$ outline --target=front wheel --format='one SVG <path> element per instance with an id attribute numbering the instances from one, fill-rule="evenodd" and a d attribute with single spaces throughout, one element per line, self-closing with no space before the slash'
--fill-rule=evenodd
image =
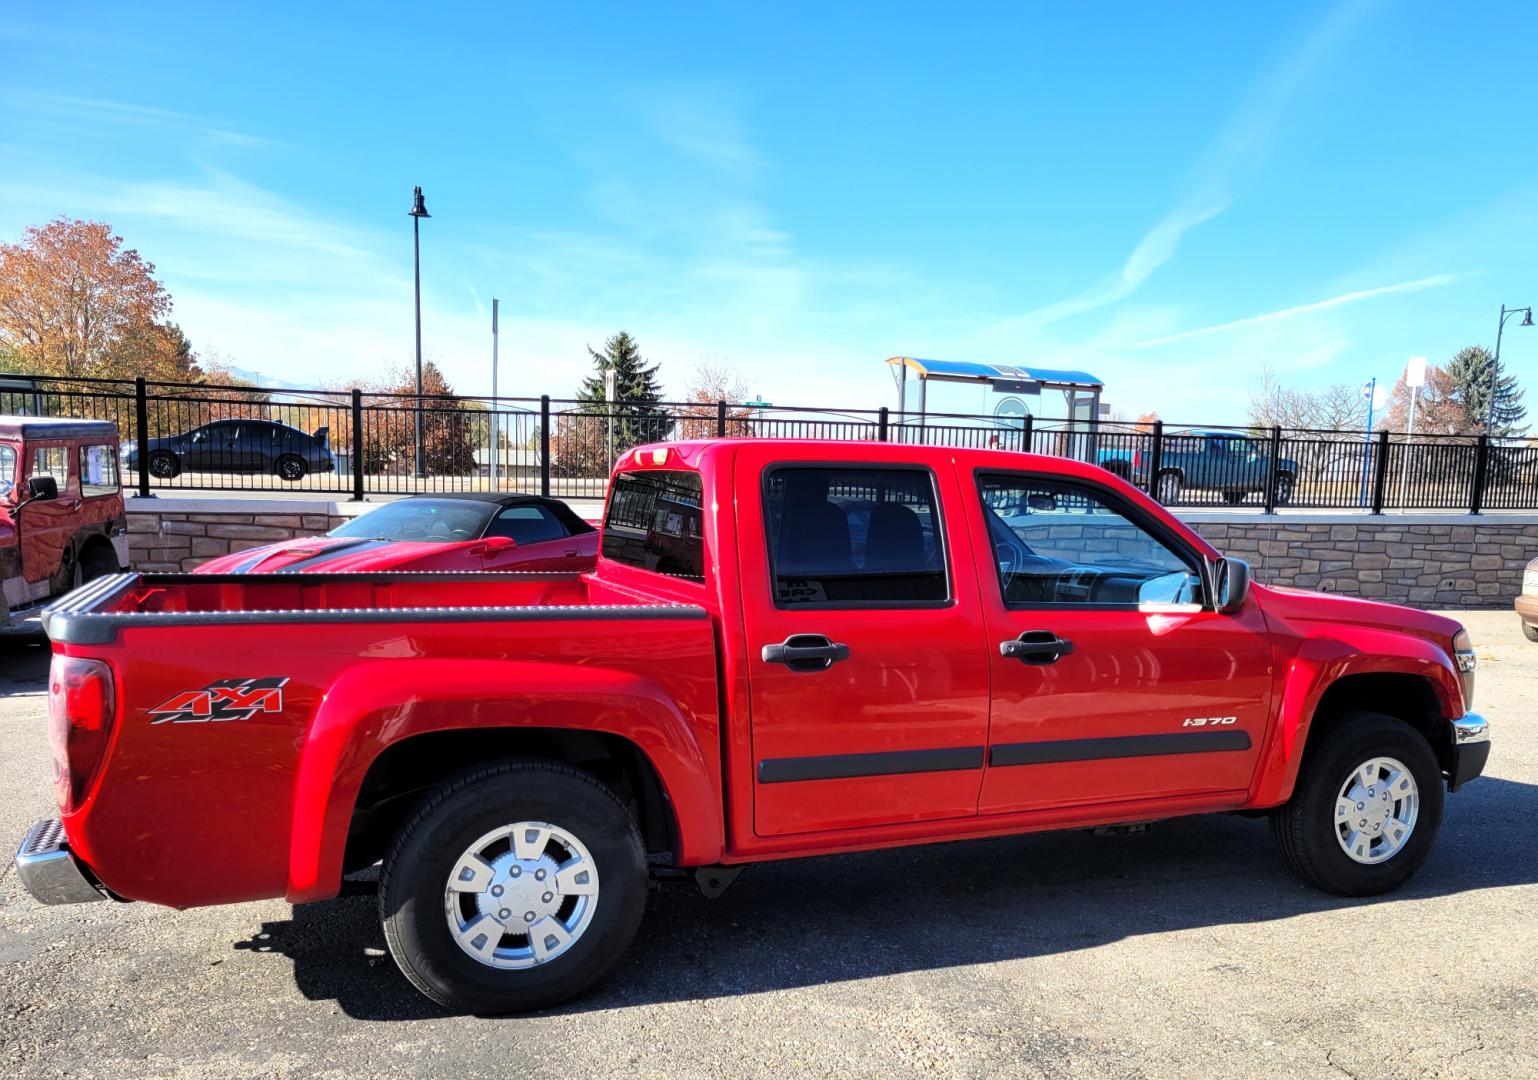
<path id="1" fill-rule="evenodd" d="M 1523 633 L 1527 640 L 1533 642 L 1538 642 L 1538 627 L 1524 621 L 1521 625 Z"/>
<path id="2" fill-rule="evenodd" d="M 148 456 L 147 467 L 150 474 L 159 479 L 170 479 L 176 477 L 181 471 L 181 465 L 176 455 L 168 451 L 157 451 Z"/>
<path id="3" fill-rule="evenodd" d="M 632 815 L 612 791 L 585 773 L 551 761 L 508 761 L 463 772 L 430 795 L 400 831 L 384 863 L 379 893 L 380 912 L 389 949 L 405 975 L 424 995 L 449 1008 L 479 1014 L 512 1013 L 554 1005 L 588 989 L 611 970 L 634 938 L 644 910 L 647 888 L 644 849 Z"/>
<path id="4" fill-rule="evenodd" d="M 1272 831 L 1286 863 L 1303 881 L 1342 896 L 1366 896 L 1387 892 L 1406 882 L 1420 867 L 1432 848 L 1442 817 L 1443 791 L 1440 767 L 1426 739 L 1411 727 L 1386 715 L 1363 711 L 1343 716 L 1308 753 L 1291 801 L 1272 812 Z"/>
<path id="5" fill-rule="evenodd" d="M 1284 506 L 1289 503 L 1293 494 L 1295 483 L 1294 477 L 1290 474 L 1283 473 L 1276 476 L 1273 493 L 1275 506 Z"/>
<path id="6" fill-rule="evenodd" d="M 1182 494 L 1183 484 L 1179 474 L 1173 473 L 1163 473 L 1156 478 L 1154 497 L 1162 505 L 1169 506 L 1178 502 Z"/>

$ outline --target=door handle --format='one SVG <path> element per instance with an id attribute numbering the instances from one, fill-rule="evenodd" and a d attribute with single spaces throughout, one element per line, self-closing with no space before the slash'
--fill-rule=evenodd
<path id="1" fill-rule="evenodd" d="M 825 670 L 836 662 L 848 659 L 850 652 L 847 645 L 833 642 L 823 634 L 796 634 L 789 636 L 783 643 L 762 645 L 761 655 L 764 662 L 785 664 L 791 671 L 810 672 Z"/>
<path id="2" fill-rule="evenodd" d="M 1032 665 L 1043 665 L 1056 662 L 1059 658 L 1073 652 L 1075 647 L 1072 641 L 1060 638 L 1052 630 L 1025 631 L 1017 638 L 1001 642 L 999 648 L 1002 656 L 1019 659 L 1024 663 Z"/>

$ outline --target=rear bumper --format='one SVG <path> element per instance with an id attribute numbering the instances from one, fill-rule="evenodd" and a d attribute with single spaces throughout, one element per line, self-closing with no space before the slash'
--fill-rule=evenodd
<path id="1" fill-rule="evenodd" d="M 1482 774 L 1488 758 L 1491 746 L 1488 722 L 1480 714 L 1468 713 L 1453 722 L 1453 744 L 1451 754 L 1451 768 L 1448 781 L 1450 791 L 1456 791 L 1465 783 Z"/>
<path id="2" fill-rule="evenodd" d="M 1538 595 L 1531 595 L 1524 593 L 1516 598 L 1514 606 L 1516 612 L 1523 621 L 1531 625 L 1538 625 Z"/>
<path id="3" fill-rule="evenodd" d="M 58 819 L 45 819 L 38 822 L 28 831 L 15 857 L 15 864 L 18 876 L 29 893 L 37 900 L 45 904 L 70 904 L 103 900 L 107 898 L 69 849 L 62 824 Z"/>

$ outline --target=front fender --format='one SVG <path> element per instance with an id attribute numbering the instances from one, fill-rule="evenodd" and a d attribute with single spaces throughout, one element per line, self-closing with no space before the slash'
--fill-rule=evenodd
<path id="1" fill-rule="evenodd" d="M 457 729 L 551 727 L 611 734 L 632 741 L 651 762 L 674 808 L 678 826 L 680 863 L 717 862 L 724 842 L 719 783 L 693 729 L 675 703 L 650 680 L 630 672 L 549 662 L 419 659 L 355 666 L 334 682 L 312 720 L 301 749 L 292 816 L 287 899 L 296 903 L 328 898 L 339 891 L 347 835 L 359 790 L 371 764 L 389 745 L 418 734 Z"/>
<path id="2" fill-rule="evenodd" d="M 1262 808 L 1287 802 L 1295 785 L 1311 723 L 1325 691 L 1341 679 L 1360 674 L 1398 674 L 1421 678 L 1430 685 L 1442 716 L 1450 722 L 1463 712 L 1461 684 L 1448 656 L 1431 641 L 1401 633 L 1367 628 L 1353 628 L 1337 636 L 1306 637 L 1282 671 L 1278 697 L 1280 704 L 1276 719 L 1261 756 L 1249 804 Z"/>

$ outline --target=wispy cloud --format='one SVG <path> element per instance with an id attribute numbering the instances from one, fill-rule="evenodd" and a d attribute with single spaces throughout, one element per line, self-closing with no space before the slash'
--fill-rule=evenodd
<path id="1" fill-rule="evenodd" d="M 1458 274 L 1439 274 L 1414 280 L 1349 292 L 1318 301 L 1141 341 L 1128 347 L 1136 349 L 1152 348 L 1261 324 L 1281 321 L 1303 315 L 1349 305 L 1384 296 L 1423 291 L 1453 284 L 1462 279 Z"/>
<path id="2" fill-rule="evenodd" d="M 222 145 L 253 147 L 272 145 L 271 140 L 234 129 L 231 125 L 191 113 L 133 102 L 75 95 L 35 92 L 5 94 L 6 103 L 15 111 L 78 121 L 101 121 L 116 125 L 129 124 L 179 130 Z"/>
<path id="3" fill-rule="evenodd" d="M 674 149 L 695 161 L 725 172 L 746 176 L 757 172 L 766 164 L 750 140 L 738 109 L 726 99 L 720 87 L 691 84 L 649 89 L 635 95 L 634 102 L 650 132 Z"/>
<path id="4" fill-rule="evenodd" d="M 1115 304 L 1131 296 L 1161 267 L 1173 259 L 1185 234 L 1220 215 L 1233 203 L 1233 190 L 1242 172 L 1258 163 L 1269 152 L 1278 124 L 1301 87 L 1329 53 L 1343 42 L 1376 4 L 1378 0 L 1346 0 L 1335 7 L 1301 43 L 1255 81 L 1196 164 L 1186 192 L 1177 204 L 1146 231 L 1117 272 L 1078 293 L 1035 310 L 1022 317 L 1025 323 L 1038 326 Z"/>

